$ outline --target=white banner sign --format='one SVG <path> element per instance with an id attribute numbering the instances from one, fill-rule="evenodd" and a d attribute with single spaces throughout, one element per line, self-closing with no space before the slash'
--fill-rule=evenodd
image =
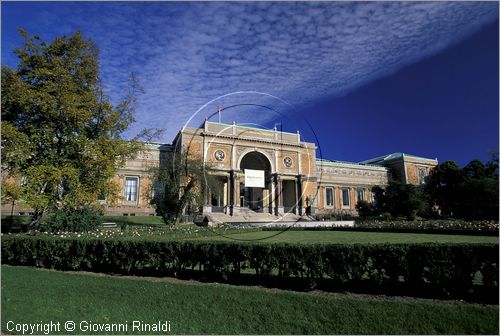
<path id="1" fill-rule="evenodd" d="M 257 170 L 245 169 L 245 187 L 255 187 L 264 188 L 265 184 L 264 171 L 262 170 Z"/>

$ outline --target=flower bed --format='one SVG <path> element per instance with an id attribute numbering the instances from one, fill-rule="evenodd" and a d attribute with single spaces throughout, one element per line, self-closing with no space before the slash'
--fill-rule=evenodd
<path id="1" fill-rule="evenodd" d="M 447 230 L 470 231 L 488 231 L 499 232 L 499 226 L 498 222 L 490 221 L 476 221 L 454 220 L 416 220 L 412 221 L 396 220 L 381 221 L 377 220 L 356 220 L 355 227 L 366 228 L 382 228 L 405 229 L 432 230 Z"/>

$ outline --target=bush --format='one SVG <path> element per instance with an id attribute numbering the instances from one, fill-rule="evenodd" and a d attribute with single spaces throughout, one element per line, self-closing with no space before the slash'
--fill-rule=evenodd
<path id="1" fill-rule="evenodd" d="M 355 222 L 355 228 L 376 229 L 386 229 L 409 230 L 432 231 L 467 232 L 465 231 L 476 232 L 490 232 L 498 234 L 499 226 L 497 222 L 491 221 L 476 221 L 454 220 L 415 220 L 411 221 L 401 220 L 387 220 L 383 221 L 377 220 L 360 220 Z"/>
<path id="2" fill-rule="evenodd" d="M 13 232 L 26 232 L 28 228 L 31 218 L 30 216 L 25 216 L 15 215 L 13 216 L 2 216 L 1 219 L 1 231 L 2 233 Z"/>
<path id="3" fill-rule="evenodd" d="M 311 288 L 315 287 L 326 290 L 343 290 L 354 287 L 369 292 L 377 289 L 382 293 L 391 293 L 397 290 L 399 295 L 416 295 L 436 297 L 473 299 L 486 290 L 488 298 L 499 298 L 495 293 L 498 289 L 498 244 L 349 244 L 315 245 L 259 244 L 228 242 L 178 241 L 154 239 L 144 240 L 118 239 L 93 239 L 61 238 L 46 236 L 7 235 L 2 238 L 2 262 L 7 264 L 32 266 L 70 270 L 157 276 L 174 276 L 181 277 L 191 274 L 218 281 L 230 279 L 239 284 L 243 278 L 253 277 L 253 284 L 265 284 L 274 279 L 274 285 L 299 281 Z M 478 286 L 477 279 L 481 277 L 483 281 Z"/>
<path id="4" fill-rule="evenodd" d="M 375 204 L 367 202 L 368 201 L 359 201 L 356 205 L 356 210 L 357 210 L 360 217 L 373 217 L 379 215 L 379 212 L 375 205 Z"/>
<path id="5" fill-rule="evenodd" d="M 350 211 L 338 210 L 330 210 L 325 212 L 317 213 L 314 216 L 315 220 L 320 221 L 347 221 L 355 219 L 359 217 L 353 215 Z"/>
<path id="6" fill-rule="evenodd" d="M 49 215 L 43 224 L 43 229 L 50 232 L 75 232 L 94 231 L 101 223 L 102 211 L 95 207 L 88 206 L 77 209 L 73 209 L 65 208 L 56 210 L 53 214 Z"/>

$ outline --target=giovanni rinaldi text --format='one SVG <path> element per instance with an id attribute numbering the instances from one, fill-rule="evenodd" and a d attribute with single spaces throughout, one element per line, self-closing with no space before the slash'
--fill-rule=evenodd
<path id="1" fill-rule="evenodd" d="M 122 323 L 101 323 L 90 321 L 82 321 L 76 322 L 72 321 L 58 322 L 50 321 L 46 322 L 42 321 L 35 323 L 18 323 L 14 321 L 8 321 L 6 325 L 7 331 L 27 335 L 36 335 L 43 334 L 47 335 L 56 332 L 86 332 L 90 333 L 97 332 L 140 332 L 142 333 L 147 332 L 163 334 L 171 332 L 171 323 L 167 320 L 152 322 L 138 321 L 125 321 Z"/>

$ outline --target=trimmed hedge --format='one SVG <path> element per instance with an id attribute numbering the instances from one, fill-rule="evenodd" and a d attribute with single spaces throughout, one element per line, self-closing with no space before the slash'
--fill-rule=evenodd
<path id="1" fill-rule="evenodd" d="M 446 298 L 461 298 L 473 300 L 498 299 L 498 244 L 353 244 L 349 245 L 333 244 L 302 245 L 220 242 L 112 239 L 114 240 L 61 238 L 52 237 L 11 235 L 2 237 L 2 263 L 69 270 L 125 274 L 181 277 L 197 275 L 208 280 L 225 281 L 240 283 L 249 276 L 254 284 L 299 283 L 326 290 L 356 290 L 372 292 L 393 293 Z"/>
<path id="2" fill-rule="evenodd" d="M 67 208 L 58 209 L 53 213 L 48 216 L 42 225 L 43 231 L 54 232 L 62 231 L 77 232 L 82 232 L 93 231 L 101 224 L 102 210 L 96 207 L 90 206 L 86 206 L 77 209 Z"/>
<path id="3" fill-rule="evenodd" d="M 497 231 L 464 230 L 452 229 L 437 229 L 439 228 L 431 229 L 405 228 L 397 227 L 376 227 L 360 226 L 348 227 L 344 226 L 332 227 L 301 227 L 291 226 L 289 227 L 264 227 L 260 229 L 263 231 L 281 231 L 285 230 L 290 231 L 337 231 L 360 232 L 371 232 L 394 233 L 407 233 L 430 234 L 460 235 L 473 236 L 499 236 L 499 232 Z"/>
<path id="4" fill-rule="evenodd" d="M 361 228 L 380 229 L 408 229 L 413 230 L 446 231 L 468 231 L 491 232 L 496 232 L 498 235 L 499 229 L 498 221 L 478 221 L 452 220 L 415 220 L 411 221 L 399 220 L 391 220 L 383 221 L 358 218 L 355 222 L 355 227 Z"/>

